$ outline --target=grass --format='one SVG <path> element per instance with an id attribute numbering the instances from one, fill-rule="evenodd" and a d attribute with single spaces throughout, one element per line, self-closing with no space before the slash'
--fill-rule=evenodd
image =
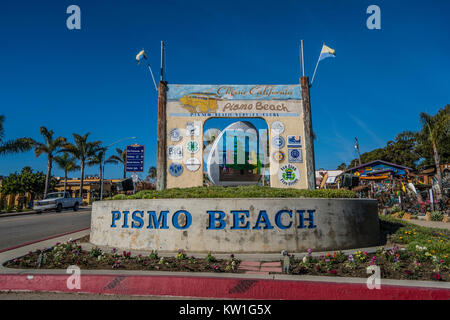
<path id="1" fill-rule="evenodd" d="M 450 262 L 449 256 L 450 254 L 450 230 L 446 229 L 430 228 L 421 226 L 402 220 L 397 219 L 389 216 L 379 216 L 382 224 L 387 225 L 394 226 L 394 231 L 388 236 L 388 240 L 393 243 L 405 246 L 408 251 L 416 251 L 417 246 L 422 247 L 426 247 L 429 254 L 442 258 L 448 262 Z"/>
<path id="2" fill-rule="evenodd" d="M 254 186 L 224 187 L 215 186 L 211 187 L 175 188 L 160 191 L 152 190 L 145 190 L 137 192 L 135 195 L 125 195 L 121 194 L 107 199 L 110 200 L 148 199 L 190 198 L 357 198 L 356 193 L 348 190 L 326 189 L 309 190 L 301 189 L 289 189 Z"/>

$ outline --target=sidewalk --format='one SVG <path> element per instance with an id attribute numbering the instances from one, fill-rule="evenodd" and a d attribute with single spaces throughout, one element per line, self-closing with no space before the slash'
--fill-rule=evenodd
<path id="1" fill-rule="evenodd" d="M 450 284 L 446 282 L 416 281 L 381 279 L 381 289 L 368 289 L 365 278 L 352 278 L 321 276 L 302 276 L 282 274 L 270 274 L 262 273 L 254 274 L 232 273 L 203 273 L 113 270 L 81 270 L 81 289 L 68 289 L 67 282 L 71 274 L 67 274 L 66 270 L 34 269 L 11 269 L 3 267 L 3 263 L 11 259 L 24 255 L 29 251 L 50 247 L 57 243 L 80 238 L 88 234 L 89 230 L 70 234 L 0 253 L 0 291 L 26 291 L 129 295 L 177 297 L 186 297 L 226 299 L 272 299 L 309 300 L 313 299 L 330 300 L 356 299 L 361 300 L 394 299 L 450 300 Z M 249 262 L 252 255 L 246 255 Z"/>
<path id="2" fill-rule="evenodd" d="M 0 213 L 0 218 L 5 217 L 9 217 L 27 215 L 39 215 L 43 213 L 51 212 L 55 213 L 54 209 L 52 212 L 51 210 L 47 211 L 39 212 L 39 213 L 33 210 L 28 210 L 26 211 L 20 212 L 16 212 Z M 79 207 L 78 211 L 89 209 L 93 208 L 91 207 L 93 206 L 82 206 L 84 207 Z M 74 211 L 71 209 L 63 209 L 62 213 L 63 212 L 66 211 Z"/>
<path id="3" fill-rule="evenodd" d="M 409 220 L 403 220 L 414 224 L 426 227 L 437 228 L 450 230 L 450 224 L 449 222 L 431 221 L 421 220 L 415 219 L 411 219 Z"/>

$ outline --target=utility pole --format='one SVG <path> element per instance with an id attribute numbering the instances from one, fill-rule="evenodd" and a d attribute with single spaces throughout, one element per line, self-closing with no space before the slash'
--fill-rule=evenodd
<path id="1" fill-rule="evenodd" d="M 355 148 L 358 154 L 359 165 L 363 164 L 361 162 L 361 157 L 359 147 L 359 143 L 357 137 L 355 137 L 356 142 L 355 144 Z"/>

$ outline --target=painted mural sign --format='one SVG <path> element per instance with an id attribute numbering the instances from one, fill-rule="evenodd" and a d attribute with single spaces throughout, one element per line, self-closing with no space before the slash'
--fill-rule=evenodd
<path id="1" fill-rule="evenodd" d="M 281 115 L 298 116 L 301 111 L 298 105 L 295 101 L 301 100 L 300 85 L 168 85 L 167 93 L 168 109 L 169 116 L 184 116 L 189 115 L 194 116 L 237 117 L 264 117 L 271 116 L 275 117 Z M 170 102 L 178 102 L 175 104 Z"/>
<path id="2" fill-rule="evenodd" d="M 302 140 L 304 136 L 303 109 L 300 84 L 290 85 L 184 85 L 168 84 L 166 94 L 166 127 L 170 129 L 166 140 L 170 140 L 167 150 L 168 169 L 172 161 L 179 163 L 186 169 L 181 176 L 168 171 L 167 187 L 192 187 L 207 184 L 227 186 L 258 184 L 280 187 L 307 188 L 306 166 L 301 153 Z M 211 141 L 209 133 L 205 140 L 204 131 L 212 129 L 204 124 L 211 118 L 220 118 L 227 122 L 221 128 L 213 127 L 216 133 Z M 265 120 L 266 129 L 252 125 L 253 119 L 245 118 L 256 118 Z M 204 163 L 192 163 L 194 155 Z M 288 161 L 290 166 L 280 171 L 280 167 Z M 198 170 L 201 166 L 204 170 Z"/>

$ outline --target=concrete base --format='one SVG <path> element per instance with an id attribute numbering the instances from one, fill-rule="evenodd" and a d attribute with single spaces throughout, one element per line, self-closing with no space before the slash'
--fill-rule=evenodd
<path id="1" fill-rule="evenodd" d="M 175 252 L 181 249 L 191 252 L 236 253 L 279 253 L 283 250 L 290 252 L 304 252 L 309 248 L 318 251 L 336 250 L 375 246 L 379 240 L 379 225 L 376 200 L 358 199 L 316 199 L 290 198 L 282 199 L 252 198 L 250 199 L 166 199 L 101 201 L 93 204 L 90 241 L 95 245 L 140 250 L 152 250 Z"/>

